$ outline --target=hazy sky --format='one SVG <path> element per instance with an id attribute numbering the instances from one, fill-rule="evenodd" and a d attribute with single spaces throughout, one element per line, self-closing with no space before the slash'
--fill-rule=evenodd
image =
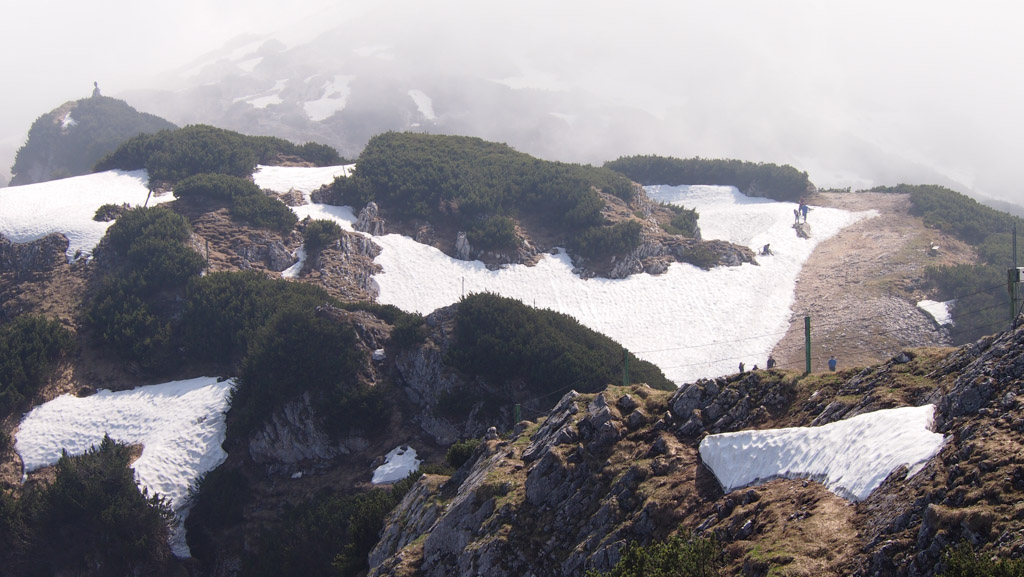
<path id="1" fill-rule="evenodd" d="M 446 56 L 437 68 L 472 66 L 497 53 L 522 63 L 554 87 L 586 90 L 611 103 L 644 108 L 667 120 L 665 125 L 690 132 L 679 135 L 701 154 L 777 162 L 767 144 L 795 150 L 818 185 L 857 184 L 865 157 L 855 150 L 835 150 L 833 135 L 853 135 L 865 146 L 936 171 L 978 193 L 1024 203 L 1024 191 L 1017 192 L 1015 168 L 1024 154 L 1023 80 L 1024 36 L 1018 30 L 1024 9 L 1010 1 L 951 2 L 947 1 L 693 0 L 624 3 L 620 1 L 502 2 L 379 0 L 341 3 L 329 0 L 184 0 L 173 3 L 102 0 L 86 3 L 63 0 L 16 1 L 6 8 L 0 48 L 5 90 L 0 116 L 0 172 L 6 173 L 33 120 L 63 102 L 87 96 L 96 80 L 106 95 L 158 85 L 164 71 L 178 67 L 242 34 L 274 34 L 292 46 L 348 19 L 367 13 L 369 27 L 390 17 L 406 22 L 403 32 L 432 45 L 455 35 L 473 40 L 480 49 Z M 820 157 L 850 155 L 846 174 L 840 161 L 818 169 Z M 716 133 L 715 124 L 727 122 L 734 128 Z M 914 178 L 896 173 L 890 183 Z M 667 121 L 685 116 L 685 124 Z"/>

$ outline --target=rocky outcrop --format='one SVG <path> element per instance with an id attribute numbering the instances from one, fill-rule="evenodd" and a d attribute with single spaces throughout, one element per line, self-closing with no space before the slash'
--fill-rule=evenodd
<path id="1" fill-rule="evenodd" d="M 279 239 L 266 237 L 264 243 L 255 243 L 247 239 L 242 239 L 233 247 L 234 251 L 241 259 L 240 268 L 245 269 L 251 268 L 253 263 L 260 263 L 268 270 L 278 272 L 285 270 L 298 261 Z"/>
<path id="2" fill-rule="evenodd" d="M 524 426 L 508 441 L 485 441 L 473 462 L 450 479 L 424 479 L 391 515 L 383 539 L 371 556 L 371 575 L 443 575 L 462 574 L 562 576 L 612 568 L 628 541 L 649 542 L 680 526 L 704 534 L 714 534 L 731 552 L 736 573 L 761 574 L 794 562 L 794 555 L 819 558 L 800 547 L 769 559 L 755 554 L 763 533 L 774 539 L 796 529 L 811 552 L 842 535 L 844 551 L 832 561 L 821 561 L 815 574 L 934 576 L 945 548 L 964 541 L 1003 557 L 1024 557 L 1024 521 L 1017 504 L 1024 491 L 1024 377 L 1024 331 L 984 339 L 945 357 L 926 351 L 904 351 L 884 364 L 840 375 L 838 383 L 810 376 L 808 389 L 793 373 L 761 370 L 687 384 L 671 394 L 640 387 L 613 387 L 594 395 L 567 394 L 539 425 Z M 936 427 L 950 438 L 947 446 L 919 473 L 908 479 L 906 467 L 897 469 L 865 500 L 851 506 L 812 481 L 780 480 L 724 495 L 715 480 L 700 464 L 694 448 L 704 434 L 753 428 L 821 424 L 898 404 L 937 403 Z M 822 514 L 833 529 L 821 533 Z"/>
<path id="3" fill-rule="evenodd" d="M 606 393 L 584 398 L 573 391 L 561 399 L 543 425 L 528 437 L 530 442 L 486 441 L 472 465 L 442 485 L 426 479 L 398 505 L 385 529 L 386 537 L 371 554 L 371 575 L 393 575 L 400 564 L 419 566 L 415 574 L 431 576 L 483 574 L 497 576 L 528 575 L 545 576 L 582 574 L 587 568 L 607 569 L 617 561 L 626 539 L 659 532 L 654 521 L 668 512 L 644 497 L 644 483 L 665 478 L 679 468 L 678 443 L 650 429 L 640 434 L 655 441 L 648 453 L 655 465 L 623 463 L 610 467 L 608 459 L 629 429 L 622 418 L 623 407 L 640 412 L 651 390 L 640 387 L 634 389 L 637 400 L 611 399 Z M 411 545 L 416 541 L 414 533 L 394 532 L 397 525 L 415 527 L 423 545 Z M 443 512 L 435 518 L 434 514 L 443 506 Z"/>
<path id="4" fill-rule="evenodd" d="M 375 300 L 378 288 L 372 277 L 380 271 L 380 266 L 374 263 L 373 259 L 379 254 L 381 249 L 370 237 L 342 230 L 341 238 L 334 244 L 321 250 L 313 259 L 308 259 L 303 267 L 303 277 L 315 281 L 326 289 L 334 296 L 347 300 Z"/>
<path id="5" fill-rule="evenodd" d="M 330 466 L 332 459 L 364 450 L 369 446 L 367 440 L 360 437 L 353 437 L 339 441 L 333 441 L 317 426 L 318 418 L 308 393 L 299 400 L 287 403 L 272 415 L 265 424 L 250 437 L 248 451 L 254 462 L 265 467 L 270 474 L 286 476 L 301 471 L 313 470 Z"/>
<path id="6" fill-rule="evenodd" d="M 364 208 L 360 210 L 357 220 L 352 226 L 354 230 L 364 232 L 376 236 L 385 234 L 385 220 L 380 216 L 378 205 L 374 202 L 369 202 Z"/>
<path id="7" fill-rule="evenodd" d="M 25 243 L 14 243 L 0 234 L 0 273 L 13 273 L 16 279 L 24 279 L 36 274 L 52 270 L 67 263 L 66 253 L 69 246 L 69 240 L 63 234 L 53 233 L 36 240 Z"/>

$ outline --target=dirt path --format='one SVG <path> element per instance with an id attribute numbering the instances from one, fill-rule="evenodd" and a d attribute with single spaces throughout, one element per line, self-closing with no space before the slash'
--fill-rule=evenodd
<path id="1" fill-rule="evenodd" d="M 809 204 L 853 211 L 877 210 L 879 216 L 862 220 L 818 245 L 798 276 L 790 330 L 772 352 L 781 368 L 801 369 L 805 368 L 804 316 L 811 316 L 812 371 L 826 371 L 828 357 L 835 354 L 840 368 L 866 365 L 889 359 L 905 348 L 925 346 L 948 346 L 950 342 L 946 331 L 938 327 L 931 317 L 916 307 L 916 302 L 928 298 L 925 266 L 974 262 L 975 256 L 970 247 L 937 231 L 925 228 L 921 219 L 909 214 L 910 203 L 908 194 L 860 193 L 820 193 L 809 199 Z M 937 255 L 929 254 L 932 243 L 940 247 Z M 814 226 L 812 210 L 809 224 Z"/>

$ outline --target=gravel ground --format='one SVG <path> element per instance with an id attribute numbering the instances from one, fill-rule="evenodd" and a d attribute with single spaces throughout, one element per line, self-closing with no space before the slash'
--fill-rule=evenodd
<path id="1" fill-rule="evenodd" d="M 866 192 L 852 193 L 820 193 L 808 199 L 810 205 L 835 207 L 853 211 L 876 210 L 879 216 L 858 222 L 818 246 L 804 267 L 797 281 L 791 329 L 772 351 L 781 368 L 801 369 L 805 368 L 804 316 L 811 316 L 812 371 L 826 371 L 829 355 L 836 355 L 840 368 L 867 365 L 887 360 L 905 348 L 950 345 L 949 334 L 915 304 L 933 296 L 924 275 L 925 266 L 974 262 L 976 256 L 970 247 L 935 230 L 925 228 L 921 219 L 910 214 L 909 195 Z M 933 245 L 940 247 L 936 255 L 928 248 Z M 808 220 L 813 233 L 813 209 Z"/>

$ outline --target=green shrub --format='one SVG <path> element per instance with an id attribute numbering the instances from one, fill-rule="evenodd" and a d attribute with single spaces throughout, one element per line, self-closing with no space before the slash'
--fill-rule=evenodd
<path id="1" fill-rule="evenodd" d="M 457 442 L 451 445 L 447 450 L 445 458 L 448 465 L 455 469 L 458 469 L 467 462 L 472 456 L 481 443 L 480 439 L 469 439 Z"/>
<path id="2" fill-rule="evenodd" d="M 406 348 L 421 344 L 425 341 L 428 335 L 428 330 L 426 326 L 424 316 L 411 313 L 402 315 L 395 320 L 391 335 L 390 344 L 399 348 Z"/>
<path id="3" fill-rule="evenodd" d="M 247 222 L 256 227 L 269 229 L 285 234 L 291 231 L 296 225 L 298 218 L 290 208 L 279 200 L 260 193 L 237 197 L 232 201 L 231 214 L 236 219 Z"/>
<path id="4" fill-rule="evenodd" d="M 251 498 L 251 490 L 248 480 L 242 472 L 237 469 L 219 467 L 200 477 L 189 491 L 193 505 L 186 520 L 186 533 L 188 545 L 194 557 L 211 562 L 218 546 L 215 535 L 226 528 L 241 523 L 244 518 L 244 508 Z"/>
<path id="5" fill-rule="evenodd" d="M 48 381 L 61 358 L 72 350 L 72 336 L 60 322 L 36 315 L 20 315 L 7 324 L 0 325 L 0 419 L 19 408 Z M 7 443 L 0 443 L 0 447 L 9 445 L 9 438 Z"/>
<path id="6" fill-rule="evenodd" d="M 665 541 L 653 543 L 647 546 L 641 546 L 635 541 L 629 543 L 622 552 L 620 560 L 610 571 L 602 573 L 592 570 L 587 572 L 587 577 L 714 577 L 722 575 L 723 563 L 721 546 L 714 537 L 695 537 L 688 535 L 674 535 Z"/>
<path id="7" fill-rule="evenodd" d="M 325 162 L 329 165 L 339 163 L 340 157 L 328 147 L 310 143 L 300 146 L 279 138 L 246 136 L 235 132 L 204 125 L 191 125 L 177 130 L 162 130 L 153 134 L 140 135 L 125 142 L 95 165 L 94 171 L 121 169 L 128 170 L 147 169 L 151 180 L 158 181 L 177 182 L 195 175 L 215 173 L 239 177 L 251 176 L 258 163 L 270 163 L 281 155 L 302 157 L 305 153 L 315 158 L 312 162 Z"/>
<path id="8" fill-rule="evenodd" d="M 186 219 L 168 208 L 159 205 L 151 208 L 138 207 L 130 209 L 121 215 L 106 231 L 105 239 L 110 248 L 120 255 L 126 256 L 133 244 L 144 238 L 159 238 L 171 241 L 185 242 L 190 238 L 191 229 Z"/>
<path id="9" fill-rule="evenodd" d="M 304 233 L 304 245 L 308 255 L 314 255 L 341 238 L 342 232 L 340 225 L 333 221 L 324 219 L 317 219 L 307 224 Z"/>
<path id="10" fill-rule="evenodd" d="M 93 215 L 93 220 L 99 222 L 110 222 L 121 216 L 123 213 L 129 209 L 129 205 L 126 203 L 119 205 L 107 203 L 100 206 Z"/>
<path id="11" fill-rule="evenodd" d="M 600 211 L 604 204 L 598 189 L 630 201 L 634 193 L 632 181 L 612 171 L 594 167 L 541 161 L 504 145 L 469 137 L 390 132 L 373 137 L 362 153 L 352 176 L 336 179 L 327 195 L 335 202 L 360 208 L 370 201 L 403 218 L 426 218 L 435 221 L 447 219 L 464 230 L 473 227 L 480 218 L 513 217 L 525 207 L 537 211 L 555 224 L 571 228 L 601 225 Z"/>
<path id="12" fill-rule="evenodd" d="M 230 201 L 237 198 L 262 194 L 260 189 L 251 179 L 223 174 L 202 173 L 194 175 L 181 180 L 174 185 L 173 193 L 176 198 L 195 198 L 214 199 L 224 201 Z"/>
<path id="13" fill-rule="evenodd" d="M 158 366 L 172 335 L 171 322 L 174 312 L 166 309 L 166 303 L 184 289 L 189 280 L 199 274 L 206 266 L 205 258 L 185 244 L 191 235 L 191 229 L 184 217 L 162 206 L 128 210 L 108 229 L 102 245 L 112 253 L 100 252 L 99 260 L 116 265 L 86 305 L 86 323 L 104 345 L 121 357 L 138 362 L 145 367 Z"/>
<path id="14" fill-rule="evenodd" d="M 238 385 L 233 394 L 231 413 L 236 416 L 233 434 L 244 434 L 263 421 L 272 410 L 283 402 L 296 398 L 304 392 L 339 395 L 337 388 L 354 388 L 357 372 L 362 359 L 356 347 L 356 336 L 351 326 L 316 315 L 313 310 L 290 304 L 277 312 L 256 332 L 242 364 Z"/>
<path id="15" fill-rule="evenodd" d="M 677 205 L 667 204 L 663 204 L 663 206 L 671 210 L 674 214 L 668 224 L 660 224 L 661 228 L 667 233 L 693 238 L 697 237 L 699 233 L 699 227 L 698 223 L 699 215 L 695 209 L 687 209 Z"/>
<path id="16" fill-rule="evenodd" d="M 544 393 L 572 388 L 582 392 L 593 392 L 603 389 L 608 383 L 621 382 L 622 347 L 607 337 L 585 327 L 568 315 L 529 307 L 518 301 L 487 293 L 469 295 L 459 302 L 452 345 L 449 350 L 449 359 L 454 367 L 466 373 L 480 375 L 498 384 L 521 379 L 533 392 Z M 645 382 L 655 388 L 674 391 L 675 387 L 656 367 L 629 354 L 629 365 L 632 382 Z M 461 405 L 474 400 L 471 394 L 453 391 L 453 404 L 462 404 L 451 411 L 456 414 L 465 407 Z M 439 400 L 438 409 L 443 407 Z"/>
<path id="17" fill-rule="evenodd" d="M 170 557 L 167 541 L 168 523 L 173 514 L 161 497 L 140 492 L 129 466 L 133 459 L 131 448 L 105 437 L 99 446 L 81 456 L 62 456 L 55 467 L 55 479 L 51 485 L 36 485 L 22 500 L 26 508 L 25 523 L 30 539 L 27 547 L 26 566 L 13 573 L 24 575 L 55 575 L 59 574 L 96 575 L 158 574 L 167 570 Z"/>
<path id="18" fill-rule="evenodd" d="M 120 279 L 114 279 L 106 282 L 90 302 L 86 316 L 86 325 L 93 329 L 101 342 L 118 355 L 126 359 L 136 361 L 146 367 L 159 365 L 157 358 L 171 338 L 171 327 L 169 321 L 165 321 L 153 312 L 147 302 L 135 293 L 133 282 Z"/>
<path id="19" fill-rule="evenodd" d="M 679 257 L 682 262 L 686 262 L 705 270 L 709 270 L 718 265 L 720 258 L 718 253 L 705 244 L 701 243 L 695 243 L 682 252 Z"/>
<path id="20" fill-rule="evenodd" d="M 336 575 L 340 577 L 353 577 L 364 573 L 368 568 L 368 554 L 377 542 L 386 517 L 401 500 L 420 476 L 415 473 L 388 488 L 375 488 L 361 494 L 321 494 L 289 510 L 280 523 L 258 536 L 254 555 L 243 558 L 242 575 L 249 577 L 275 577 L 281 575 Z"/>
<path id="21" fill-rule="evenodd" d="M 683 159 L 653 155 L 640 156 L 621 157 L 617 160 L 605 163 L 605 168 L 617 171 L 644 185 L 715 185 L 734 186 L 742 192 L 752 196 L 762 196 L 782 201 L 796 201 L 813 189 L 806 172 L 802 172 L 788 165 L 781 166 L 769 163 L 757 163 L 728 159 L 704 159 L 699 157 Z"/>
<path id="22" fill-rule="evenodd" d="M 310 310 L 331 300 L 325 290 L 313 284 L 288 282 L 282 279 L 272 279 L 257 271 L 240 271 L 236 272 L 215 272 L 202 277 L 195 277 L 188 285 L 180 326 L 180 330 L 190 354 L 195 355 L 204 360 L 221 360 L 240 359 L 246 353 L 255 336 L 277 312 L 286 306 Z"/>
<path id="23" fill-rule="evenodd" d="M 942 564 L 946 568 L 937 576 L 942 577 L 1024 577 L 1024 559 L 994 559 L 989 556 L 976 553 L 968 543 L 962 543 L 956 547 L 950 546 L 943 551 Z"/>
<path id="24" fill-rule="evenodd" d="M 642 224 L 634 219 L 617 223 L 610 227 L 594 227 L 586 229 L 573 238 L 569 246 L 570 251 L 586 259 L 603 259 L 627 253 L 639 246 L 642 229 Z"/>
<path id="25" fill-rule="evenodd" d="M 495 250 L 514 249 L 519 246 L 520 240 L 516 232 L 515 223 L 510 217 L 495 216 L 487 219 L 470 229 L 467 233 L 467 238 L 473 247 L 482 250 Z"/>

